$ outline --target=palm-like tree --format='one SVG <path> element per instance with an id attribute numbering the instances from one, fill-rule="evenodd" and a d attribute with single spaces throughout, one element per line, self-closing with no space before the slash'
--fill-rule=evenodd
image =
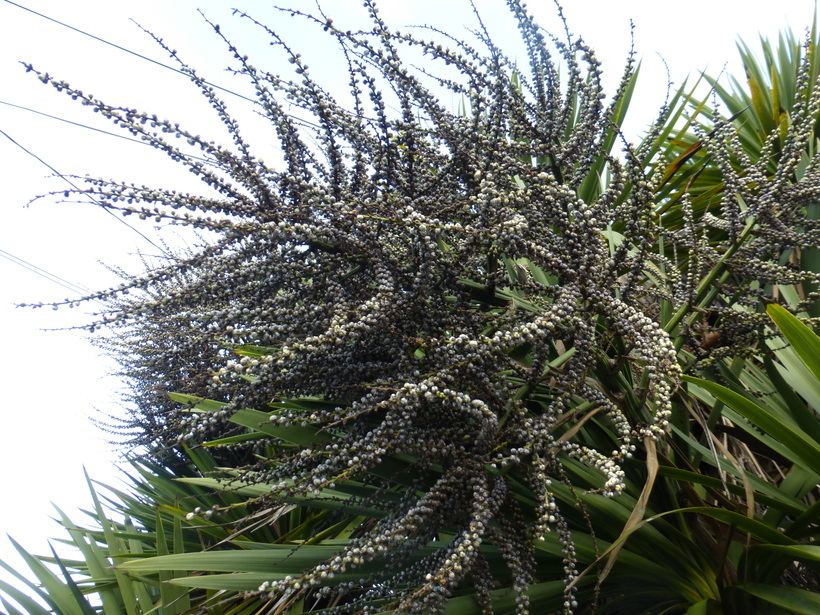
<path id="1" fill-rule="evenodd" d="M 676 95 L 640 146 L 614 152 L 635 79 L 631 60 L 611 105 L 602 105 L 598 60 L 582 42 L 551 40 L 511 1 L 528 53 L 529 73 L 517 70 L 479 29 L 481 51 L 460 43 L 453 49 L 390 31 L 371 2 L 372 33 L 339 32 L 330 19 L 293 12 L 337 38 L 349 64 L 354 109 L 343 109 L 313 81 L 299 56 L 268 31 L 291 58 L 298 76 L 291 82 L 266 74 L 228 44 L 279 136 L 287 168 L 275 172 L 253 156 L 223 104 L 193 70 L 181 63 L 225 123 L 233 147 L 217 147 L 175 125 L 96 100 L 43 74 L 39 75 L 170 155 L 221 194 L 217 199 L 91 179 L 86 189 L 111 209 L 208 228 L 219 237 L 201 250 L 102 294 L 112 307 L 104 322 L 124 332 L 125 367 L 145 397 L 143 436 L 194 460 L 200 476 L 180 477 L 198 506 L 183 508 L 163 467 L 143 473 L 140 500 L 120 493 L 118 508 L 139 522 L 74 533 L 86 546 L 86 562 L 62 564 L 91 579 L 90 590 L 127 609 L 135 594 L 140 609 L 175 613 L 206 606 L 213 612 L 356 611 L 519 613 L 555 610 L 609 612 L 731 612 L 811 604 L 808 569 L 787 563 L 815 558 L 811 452 L 817 443 L 808 382 L 783 381 L 782 368 L 801 364 L 796 355 L 764 346 L 773 331 L 764 306 L 813 276 L 778 263 L 787 249 L 807 249 L 820 243 L 804 210 L 820 190 L 811 146 L 818 94 L 811 79 L 813 61 L 796 61 L 793 113 L 783 134 L 762 138 L 757 153 L 703 105 L 682 129 L 686 93 Z M 463 115 L 450 113 L 400 59 L 405 44 L 459 69 L 462 79 L 443 83 L 466 99 Z M 180 405 L 157 423 L 151 380 L 185 385 L 169 397 Z M 315 148 L 286 113 L 279 96 L 315 114 Z M 48 578 L 49 587 L 62 586 L 66 612 L 84 612 L 81 584 Z M 215 167 L 186 156 L 165 134 L 180 136 L 203 151 Z M 192 447 L 209 445 L 234 467 L 218 469 Z M 756 473 L 736 462 L 738 450 L 766 469 Z M 789 470 L 783 483 L 771 480 L 771 462 Z M 184 539 L 194 522 L 204 537 L 198 546 Z M 99 571 L 113 558 L 116 587 Z M 179 357 L 179 336 L 192 356 Z"/>

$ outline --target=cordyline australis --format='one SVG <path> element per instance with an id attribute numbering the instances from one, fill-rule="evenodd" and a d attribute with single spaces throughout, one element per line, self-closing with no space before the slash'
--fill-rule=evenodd
<path id="1" fill-rule="evenodd" d="M 223 148 L 156 116 L 107 104 L 41 72 L 40 77 L 187 167 L 218 196 L 198 196 L 87 177 L 80 191 L 107 209 L 206 230 L 211 238 L 200 247 L 89 298 L 107 301 L 108 308 L 92 326 L 112 329 L 106 343 L 119 357 L 134 392 L 135 408 L 122 424 L 153 456 L 240 432 L 227 419 L 245 407 L 264 411 L 275 426 L 311 428 L 316 435 L 310 446 L 295 447 L 274 437 L 225 446 L 224 459 L 243 460 L 236 475 L 246 484 L 269 485 L 266 502 L 318 493 L 358 480 L 379 487 L 367 504 L 384 512 L 337 555 L 300 575 L 265 582 L 258 590 L 259 597 L 306 594 L 341 598 L 330 611 L 436 613 L 458 586 L 471 586 L 488 614 L 495 580 L 482 545 L 492 544 L 506 564 L 506 579 L 517 592 L 517 613 L 529 613 L 527 588 L 537 580 L 533 543 L 555 531 L 562 546 L 567 612 L 576 607 L 576 562 L 571 534 L 553 492 L 554 481 L 569 483 L 561 459 L 575 458 L 603 472 L 600 494 L 615 497 L 624 488 L 621 464 L 642 440 L 664 436 L 680 371 L 675 344 L 656 317 L 661 299 L 676 309 L 669 332 L 694 311 L 719 314 L 743 333 L 762 330 L 758 314 L 732 310 L 729 299 L 751 279 L 792 280 L 799 273 L 769 262 L 786 246 L 817 245 L 817 227 L 801 219 L 801 204 L 818 197 L 816 158 L 799 183 L 793 179 L 819 98 L 804 74 L 800 86 L 805 98 L 774 176 L 756 161 L 731 162 L 735 136 L 725 122 L 702 142 L 725 177 L 724 217 L 695 212 L 680 193 L 684 224 L 668 231 L 659 223 L 656 190 L 670 178 L 647 174 L 653 146 L 669 114 L 665 108 L 642 145 L 611 156 L 635 74 L 631 55 L 613 100 L 605 105 L 599 60 L 581 39 L 553 37 L 537 26 L 520 2 L 508 0 L 527 54 L 528 70 L 517 67 L 494 44 L 476 12 L 475 47 L 450 38 L 451 49 L 434 42 L 444 33 L 429 29 L 430 40 L 389 30 L 372 1 L 363 2 L 373 26 L 369 31 L 341 31 L 330 18 L 282 8 L 335 38 L 348 68 L 352 104 L 346 109 L 312 79 L 309 68 L 275 31 L 259 24 L 294 65 L 293 80 L 259 69 L 214 25 L 235 59 L 235 71 L 253 83 L 259 109 L 276 129 L 283 164 L 272 169 L 255 156 L 216 90 L 165 46 L 218 114 L 233 144 Z M 602 365 L 617 371 L 624 363 L 637 384 L 629 402 L 597 377 Z M 597 451 L 577 436 L 591 419 L 611 432 L 611 448 Z M 207 412 L 190 412 L 164 397 L 165 390 L 215 400 Z M 448 78 L 409 67 L 401 58 L 408 48 L 427 55 L 430 67 L 448 65 Z M 376 559 L 384 564 L 355 583 L 333 583 L 333 576 Z M 454 114 L 434 92 L 443 88 L 464 98 L 464 112 Z M 684 256 L 683 264 L 658 252 L 659 239 Z M 314 116 L 307 126 L 285 112 L 293 106 Z M 179 142 L 197 147 L 205 160 L 186 155 Z M 397 457 L 404 460 L 400 477 L 387 470 Z M 529 490 L 530 499 L 515 496 L 513 485 Z"/>

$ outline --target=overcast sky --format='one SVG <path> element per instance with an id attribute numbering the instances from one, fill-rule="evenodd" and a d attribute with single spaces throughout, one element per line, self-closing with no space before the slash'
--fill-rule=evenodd
<path id="1" fill-rule="evenodd" d="M 89 503 L 82 472 L 83 464 L 94 478 L 115 484 L 118 451 L 90 421 L 100 411 L 116 414 L 120 406 L 117 379 L 105 376 L 116 368 L 77 331 L 42 331 L 82 323 L 86 317 L 74 311 L 14 309 L 16 303 L 61 300 L 85 289 L 100 289 L 117 281 L 107 265 L 139 272 L 138 252 L 156 254 L 155 247 L 118 219 L 89 204 L 59 202 L 58 198 L 45 198 L 25 207 L 35 196 L 68 188 L 64 179 L 52 175 L 90 175 L 201 192 L 192 178 L 150 148 L 91 128 L 117 133 L 117 129 L 25 72 L 19 61 L 27 62 L 110 103 L 135 107 L 180 122 L 194 132 L 211 135 L 219 126 L 187 79 L 148 60 L 169 63 L 166 54 L 135 22 L 163 38 L 212 82 L 242 90 L 224 71 L 230 59 L 223 44 L 196 11 L 198 7 L 259 64 L 277 73 L 284 64 L 259 30 L 231 14 L 230 7 L 240 8 L 279 31 L 316 67 L 312 74 L 333 88 L 345 83 L 323 60 L 334 49 L 327 38 L 314 36 L 261 1 L 195 0 L 120 2 L 109 0 L 0 0 L 0 179 L 2 183 L 0 230 L 0 377 L 3 404 L 0 440 L 0 527 L 36 553 L 47 552 L 46 538 L 58 535 L 50 501 L 85 523 L 75 510 Z M 629 45 L 629 19 L 635 22 L 635 46 L 644 64 L 628 131 L 635 135 L 655 116 L 666 92 L 665 58 L 675 85 L 704 69 L 715 75 L 728 63 L 728 72 L 740 75 L 734 46 L 738 37 L 755 44 L 759 33 L 773 38 L 788 25 L 801 34 L 811 24 L 815 0 L 690 0 L 681 3 L 652 0 L 565 0 L 565 13 L 571 29 L 595 48 L 613 87 L 619 77 Z M 433 24 L 459 37 L 476 24 L 467 0 L 381 0 L 383 17 L 393 26 Z M 477 0 L 477 5 L 497 43 L 514 43 L 515 32 L 502 0 Z M 324 0 L 323 7 L 337 21 L 362 24 L 359 0 Z M 545 0 L 530 3 L 544 26 L 557 29 L 554 4 Z M 235 113 L 256 131 L 251 103 L 225 95 Z M 0 559 L 17 562 L 8 542 L 0 538 Z M 133 55 L 76 31 L 101 38 L 144 57 Z M 275 151 L 256 151 L 261 158 L 276 160 Z M 138 228 L 151 239 L 157 238 L 151 226 Z M 313 6 L 313 1 L 291 1 L 289 5 Z"/>

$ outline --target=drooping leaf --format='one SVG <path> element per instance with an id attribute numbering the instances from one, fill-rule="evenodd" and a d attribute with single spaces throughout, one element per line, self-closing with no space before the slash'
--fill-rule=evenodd
<path id="1" fill-rule="evenodd" d="M 770 585 L 758 583 L 742 584 L 739 588 L 780 608 L 799 615 L 816 615 L 820 610 L 820 597 L 817 593 L 798 588 L 781 585 Z"/>

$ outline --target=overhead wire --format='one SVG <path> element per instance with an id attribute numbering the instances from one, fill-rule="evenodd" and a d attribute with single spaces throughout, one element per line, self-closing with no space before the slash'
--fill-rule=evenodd
<path id="1" fill-rule="evenodd" d="M 182 70 L 149 57 L 112 42 L 25 6 L 10 0 L 2 0 L 6 3 L 82 35 L 148 62 L 186 77 L 191 77 Z M 0 104 L 22 110 L 81 128 L 140 144 L 151 145 L 143 141 L 63 118 L 24 106 L 0 100 Z M 81 287 L 73 284 L 5 251 L 0 250 L 0 256 L 62 286 L 79 294 L 83 294 L 86 290 L 78 291 Z M 42 158 L 24 146 L 0 128 L 0 133 L 16 146 L 39 162 L 78 191 L 77 185 Z M 104 207 L 102 209 L 163 253 L 167 252 L 143 233 L 108 209 Z M 216 89 L 257 105 L 258 101 L 226 87 L 204 80 L 205 84 Z M 316 127 L 316 124 L 288 113 L 287 115 L 303 125 Z M 213 161 L 191 155 L 190 157 L 208 163 Z M 101 206 L 97 200 L 90 196 L 90 200 Z"/>
<path id="2" fill-rule="evenodd" d="M 92 34 L 88 32 L 22 5 L 10 0 L 2 0 L 6 3 L 28 12 L 94 40 L 153 64 L 189 78 L 189 74 L 180 69 L 149 57 L 112 42 Z M 230 89 L 203 79 L 203 83 L 211 87 L 239 98 L 251 103 L 255 105 L 259 105 L 259 101 Z M 316 128 L 320 127 L 315 123 L 298 117 L 291 114 L 286 114 L 292 119 L 304 125 Z"/>
<path id="3" fill-rule="evenodd" d="M 44 14 L 10 0 L 2 0 L 5 2 L 30 13 L 85 36 L 151 63 L 161 67 L 189 77 L 185 72 L 177 68 L 146 56 L 122 46 L 87 32 L 79 28 L 70 25 Z M 258 102 L 253 99 L 224 87 L 206 81 L 205 84 L 253 103 Z"/>
<path id="4" fill-rule="evenodd" d="M 81 128 L 93 131 L 109 136 L 115 137 L 138 144 L 149 146 L 152 145 L 146 141 L 123 135 L 95 127 L 70 120 L 34 109 L 24 106 L 0 100 L 0 104 L 28 112 Z M 217 163 L 210 159 L 185 153 L 185 157 L 203 162 L 210 165 L 217 166 Z"/>
<path id="5" fill-rule="evenodd" d="M 92 39 L 149 62 L 182 75 L 188 76 L 181 70 L 138 53 L 94 35 L 10 0 L 2 0 L 6 3 L 21 9 Z M 145 145 L 151 145 L 143 141 L 62 118 L 26 107 L 5 101 L 0 101 L 0 103 L 82 128 Z M 11 137 L 8 133 L 0 129 L 0 133 L 15 145 L 49 169 L 57 176 L 64 180 L 75 189 L 79 190 L 76 184 L 46 161 Z M 165 253 L 163 249 L 143 233 L 104 207 L 105 212 L 136 233 L 157 249 Z M 253 103 L 257 103 L 257 101 L 229 89 L 209 82 L 205 82 L 210 86 Z M 207 163 L 213 162 L 196 156 L 188 156 Z M 93 197 L 89 197 L 93 202 L 100 204 Z"/>
<path id="6" fill-rule="evenodd" d="M 61 178 L 76 190 L 80 191 L 80 188 L 66 176 L 56 170 L 53 166 L 18 142 L 2 129 L 0 129 L 0 133 L 15 145 L 38 161 L 49 169 L 57 176 Z M 91 196 L 87 195 L 89 199 L 98 205 L 108 214 L 131 230 L 139 235 L 149 243 L 163 253 L 167 253 L 164 249 L 158 245 L 143 233 L 126 221 L 116 215 L 107 208 L 101 206 L 103 205 Z"/>
<path id="7" fill-rule="evenodd" d="M 35 114 L 78 127 L 90 130 L 143 145 L 151 145 L 144 141 L 113 132 L 77 122 L 63 118 L 34 109 L 25 106 L 19 105 L 2 100 L 0 100 L 0 104 Z"/>
<path id="8" fill-rule="evenodd" d="M 0 249 L 0 258 L 3 258 L 27 270 L 65 288 L 74 293 L 84 296 L 90 293 L 89 289 L 83 287 L 67 280 L 29 262 L 7 251 Z"/>
<path id="9" fill-rule="evenodd" d="M 153 59 L 54 18 L 10 0 L 2 0 L 6 3 L 82 35 L 151 63 L 189 78 L 185 72 L 175 67 Z M 23 110 L 82 128 L 145 145 L 151 145 L 143 141 L 62 118 L 26 107 L 5 101 L 0 101 L 1 104 Z M 76 185 L 51 165 L 22 145 L 1 129 L 0 133 L 25 152 L 37 160 L 77 190 Z M 204 84 L 257 105 L 258 101 L 234 91 L 206 80 Z M 165 251 L 141 232 L 107 209 L 102 208 L 109 214 L 138 234 L 152 245 L 164 253 Z M 315 126 L 316 124 L 289 114 L 288 116 L 304 125 Z M 191 155 L 186 156 L 210 164 L 214 164 L 211 160 Z M 99 203 L 90 197 L 92 201 Z"/>

